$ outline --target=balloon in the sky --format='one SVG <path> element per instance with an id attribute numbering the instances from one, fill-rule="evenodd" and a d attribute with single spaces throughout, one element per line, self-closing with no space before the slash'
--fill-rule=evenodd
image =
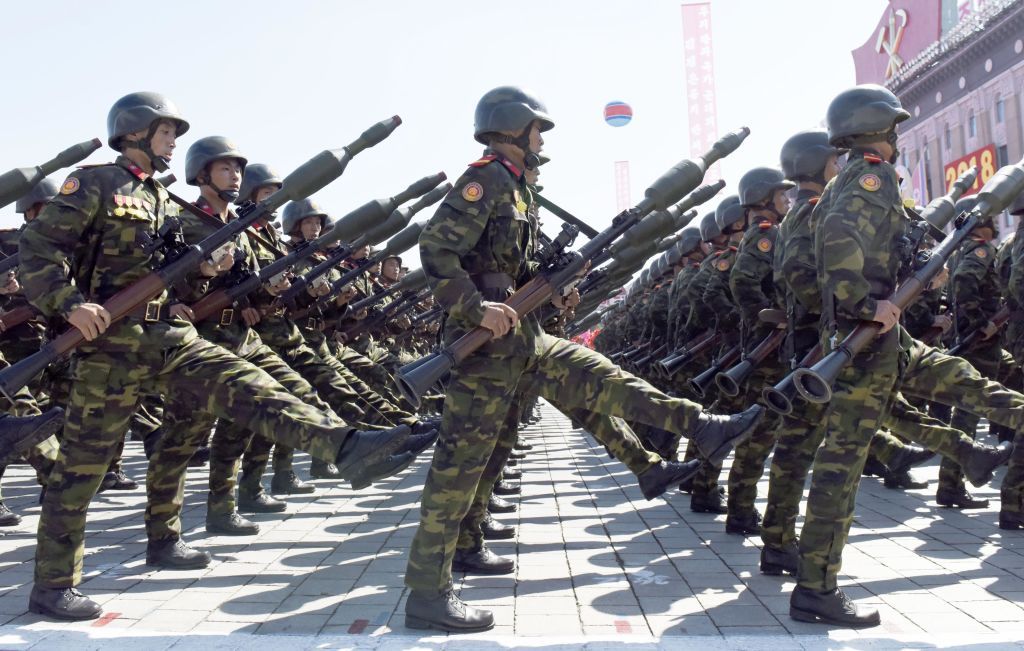
<path id="1" fill-rule="evenodd" d="M 630 105 L 621 101 L 614 101 L 607 103 L 604 109 L 604 118 L 607 123 L 614 127 L 621 127 L 627 125 L 632 119 L 633 115 L 633 111 Z"/>

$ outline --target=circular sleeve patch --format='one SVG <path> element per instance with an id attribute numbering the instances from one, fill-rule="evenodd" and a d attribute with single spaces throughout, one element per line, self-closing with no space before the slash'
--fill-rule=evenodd
<path id="1" fill-rule="evenodd" d="M 763 252 L 767 252 L 771 251 L 772 247 L 772 241 L 768 238 L 761 238 L 756 245 L 758 249 Z"/>
<path id="2" fill-rule="evenodd" d="M 479 182 L 469 182 L 463 189 L 461 194 L 464 200 L 471 202 L 475 202 L 481 199 L 483 195 L 483 188 Z"/>
<path id="3" fill-rule="evenodd" d="M 859 183 L 861 187 L 868 191 L 873 192 L 877 191 L 881 185 L 880 179 L 876 174 L 863 174 L 859 179 Z"/>
<path id="4" fill-rule="evenodd" d="M 984 259 L 988 256 L 987 250 L 983 247 L 979 247 L 974 251 L 977 257 Z"/>
<path id="5" fill-rule="evenodd" d="M 77 178 L 71 177 L 66 180 L 61 187 L 60 192 L 63 195 L 69 195 L 75 193 L 80 187 L 80 182 Z"/>
<path id="6" fill-rule="evenodd" d="M 729 269 L 730 264 L 728 260 L 719 260 L 716 264 L 716 268 L 720 271 L 725 271 Z"/>

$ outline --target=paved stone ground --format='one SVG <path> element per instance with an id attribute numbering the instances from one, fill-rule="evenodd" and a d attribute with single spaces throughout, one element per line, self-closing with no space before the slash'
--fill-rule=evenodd
<path id="1" fill-rule="evenodd" d="M 960 512 L 936 508 L 933 489 L 904 493 L 887 490 L 874 478 L 863 481 L 851 543 L 846 549 L 843 586 L 852 597 L 881 608 L 883 626 L 858 632 L 797 623 L 787 617 L 790 582 L 757 574 L 758 541 L 724 534 L 724 517 L 690 513 L 687 495 L 645 502 L 630 472 L 548 406 L 542 424 L 523 433 L 536 446 L 526 461 L 519 513 L 499 517 L 518 526 L 518 540 L 492 544 L 497 552 L 519 557 L 515 577 L 456 577 L 467 601 L 494 609 L 498 626 L 491 632 L 469 636 L 421 636 L 403 626 L 405 561 L 418 518 L 417 502 L 428 463 L 425 457 L 402 475 L 358 494 L 320 481 L 317 495 L 291 498 L 286 516 L 256 516 L 263 529 L 257 537 L 237 538 L 207 535 L 204 530 L 205 470 L 190 470 L 185 520 L 189 542 L 214 554 L 215 562 L 204 571 L 151 571 L 144 565 L 143 491 L 101 494 L 91 506 L 84 592 L 105 605 L 106 617 L 94 622 L 67 624 L 48 622 L 26 612 L 38 515 L 37 491 L 27 465 L 13 467 L 4 479 L 4 495 L 26 521 L 0 536 L 0 649 L 109 648 L 116 644 L 132 649 L 391 648 L 623 648 L 894 648 L 938 645 L 1002 649 L 1019 645 L 1024 633 L 1024 536 L 1000 532 L 996 526 L 998 494 L 993 488 L 976 491 L 994 500 L 989 510 Z M 128 472 L 141 480 L 146 466 L 140 445 L 131 442 L 126 449 Z M 935 482 L 937 463 L 915 472 Z M 299 473 L 305 475 L 309 457 L 299 456 Z"/>

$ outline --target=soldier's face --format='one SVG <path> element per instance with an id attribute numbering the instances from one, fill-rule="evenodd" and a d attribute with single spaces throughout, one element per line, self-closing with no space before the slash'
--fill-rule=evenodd
<path id="1" fill-rule="evenodd" d="M 272 196 L 280 187 L 276 185 L 267 185 L 259 187 L 255 194 L 255 201 L 260 202 L 265 200 Z"/>
<path id="2" fill-rule="evenodd" d="M 210 164 L 209 169 L 209 176 L 212 185 L 220 190 L 238 190 L 240 186 L 242 175 L 242 168 L 238 160 L 234 159 L 219 159 Z"/>
<path id="3" fill-rule="evenodd" d="M 773 204 L 775 209 L 779 214 L 784 215 L 789 211 L 790 205 L 790 200 L 787 191 L 779 189 L 781 190 L 776 190 L 773 196 Z"/>
<path id="4" fill-rule="evenodd" d="M 399 277 L 400 266 L 398 260 L 394 258 L 390 258 L 383 263 L 381 271 L 381 275 L 388 280 L 396 281 Z"/>
<path id="5" fill-rule="evenodd" d="M 841 169 L 839 164 L 837 155 L 831 155 L 826 163 L 824 170 L 824 180 L 827 182 L 836 177 Z"/>
<path id="6" fill-rule="evenodd" d="M 304 239 L 307 241 L 315 240 L 319 236 L 322 229 L 322 218 L 319 216 L 311 216 L 303 219 L 300 224 L 300 230 Z"/>
<path id="7" fill-rule="evenodd" d="M 45 204 L 43 203 L 37 203 L 32 206 L 25 212 L 23 216 L 26 223 L 33 221 L 38 215 L 41 211 Z"/>
<path id="8" fill-rule="evenodd" d="M 369 253 L 369 245 L 364 245 L 366 246 L 361 247 L 354 252 L 351 257 L 354 260 L 361 260 L 367 257 Z"/>
<path id="9" fill-rule="evenodd" d="M 529 139 L 531 153 L 540 153 L 543 148 L 544 141 L 540 129 L 539 121 L 534 121 L 531 125 Z"/>
<path id="10" fill-rule="evenodd" d="M 171 121 L 161 121 L 154 135 L 151 140 L 151 148 L 155 156 L 170 160 L 173 156 L 173 152 L 176 146 L 176 142 L 177 128 Z"/>

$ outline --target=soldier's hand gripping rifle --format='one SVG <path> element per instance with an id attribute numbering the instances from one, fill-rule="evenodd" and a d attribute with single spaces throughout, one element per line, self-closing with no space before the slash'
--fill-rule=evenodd
<path id="1" fill-rule="evenodd" d="M 364 150 L 382 142 L 402 122 L 397 115 L 371 127 L 350 144 L 340 150 L 325 150 L 305 163 L 286 177 L 280 190 L 264 201 L 241 208 L 237 219 L 227 224 L 197 244 L 167 252 L 164 264 L 110 298 L 102 305 L 110 314 L 111 324 L 119 321 L 141 305 L 147 304 L 192 271 L 213 252 L 238 236 L 250 225 L 259 220 L 268 221 L 276 210 L 290 200 L 300 200 L 321 189 L 341 175 L 352 158 Z M 71 328 L 46 344 L 37 352 L 0 372 L 0 391 L 9 398 L 58 357 L 69 352 L 85 341 L 84 335 L 76 328 Z"/>
<path id="2" fill-rule="evenodd" d="M 399 194 L 386 199 L 371 200 L 338 220 L 332 229 L 316 239 L 298 246 L 286 255 L 263 267 L 256 273 L 247 273 L 236 278 L 234 283 L 211 292 L 190 306 L 197 322 L 229 307 L 273 278 L 288 271 L 297 263 L 343 239 L 360 242 L 365 236 L 356 234 L 368 232 L 369 238 L 384 237 L 402 228 L 401 216 L 395 216 L 394 207 L 424 193 L 443 180 L 443 173 L 421 179 Z"/>
<path id="3" fill-rule="evenodd" d="M 954 356 L 960 356 L 964 353 L 970 350 L 979 342 L 985 340 L 983 331 L 980 329 L 975 329 L 969 334 L 949 349 L 946 354 Z M 995 327 L 995 332 L 992 336 L 994 337 L 1010 318 L 1011 312 L 1008 306 L 1004 305 L 994 314 L 990 321 Z"/>
<path id="4" fill-rule="evenodd" d="M 422 223 L 409 223 L 413 216 L 423 209 L 440 201 L 452 187 L 450 183 L 441 183 L 409 206 L 398 208 L 388 218 L 385 223 L 393 222 L 408 224 L 404 229 L 391 237 L 384 249 L 369 256 L 355 268 L 347 271 L 338 279 L 332 282 L 329 290 L 317 299 L 317 304 L 326 305 L 340 292 L 342 288 L 369 268 L 388 257 L 402 253 L 416 244 L 423 227 Z M 279 297 L 279 302 L 288 305 L 293 305 L 297 297 L 308 288 L 310 283 L 331 270 L 353 252 L 367 243 L 375 244 L 394 232 L 389 232 L 380 237 L 375 230 L 349 244 L 343 244 L 325 260 L 311 269 L 305 275 L 292 279 L 292 286 Z"/>
<path id="5" fill-rule="evenodd" d="M 362 334 L 379 328 L 393 318 L 396 318 L 414 309 L 416 303 L 423 299 L 425 293 L 426 279 L 422 276 L 422 280 L 418 287 L 408 286 L 402 296 L 386 305 L 382 308 L 374 311 L 366 317 L 357 321 L 344 330 L 338 332 L 343 341 L 350 341 L 358 337 Z"/>
<path id="6" fill-rule="evenodd" d="M 350 309 L 355 312 L 362 310 L 371 308 L 383 300 L 396 294 L 413 291 L 417 291 L 426 286 L 427 282 L 424 269 L 417 269 L 409 273 L 401 280 L 386 288 L 349 305 Z"/>
<path id="7" fill-rule="evenodd" d="M 0 208 L 18 200 L 49 175 L 60 169 L 74 165 L 85 159 L 100 147 L 102 143 L 97 137 L 91 140 L 76 144 L 61 152 L 54 158 L 35 167 L 16 168 L 0 175 Z"/>
<path id="8" fill-rule="evenodd" d="M 889 300 L 901 310 L 914 301 L 968 236 L 973 228 L 984 219 L 1005 209 L 1024 188 L 1024 160 L 1015 165 L 1003 167 L 989 180 L 978 194 L 978 202 L 970 212 L 963 213 L 956 218 L 954 230 L 942 240 L 940 244 L 922 257 L 916 271 L 896 288 Z M 798 392 L 810 402 L 827 403 L 832 397 L 832 386 L 842 369 L 858 354 L 873 342 L 881 329 L 880 323 L 862 320 L 837 347 L 811 368 L 805 368 L 794 370 L 794 379 Z"/>
<path id="9" fill-rule="evenodd" d="M 736 149 L 749 133 L 749 129 L 743 128 L 724 137 L 714 144 L 711 151 L 696 160 L 681 161 L 646 190 L 645 197 L 637 206 L 623 211 L 614 218 L 611 226 L 592 238 L 577 252 L 566 252 L 557 256 L 558 260 L 546 267 L 505 301 L 521 317 L 549 302 L 556 292 L 564 293 L 573 287 L 587 267 L 601 256 L 626 232 L 652 211 L 666 209 L 697 188 L 709 166 Z M 439 378 L 477 349 L 493 338 L 493 334 L 489 329 L 478 326 L 444 349 L 401 368 L 396 377 L 403 396 L 413 404 L 418 406 L 420 398 Z"/>

